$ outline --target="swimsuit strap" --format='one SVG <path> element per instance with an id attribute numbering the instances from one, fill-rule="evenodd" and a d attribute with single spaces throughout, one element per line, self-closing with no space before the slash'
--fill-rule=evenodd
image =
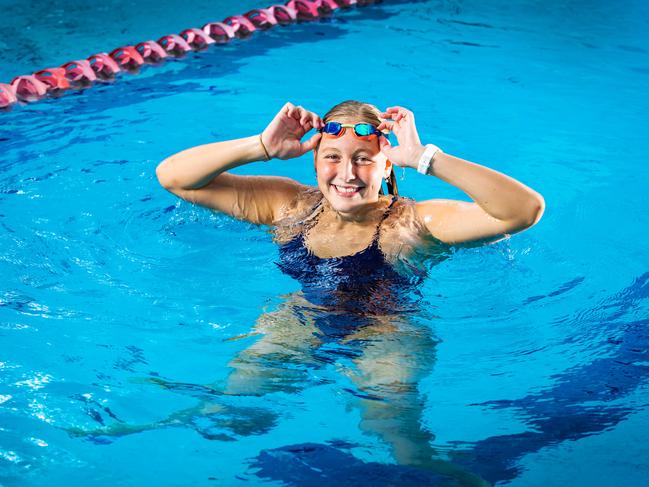
<path id="1" fill-rule="evenodd" d="M 389 205 L 385 210 L 378 224 L 373 237 L 372 242 L 373 244 L 378 241 L 381 226 L 387 217 L 388 217 L 391 210 L 398 197 L 396 195 L 392 195 L 392 198 Z"/>

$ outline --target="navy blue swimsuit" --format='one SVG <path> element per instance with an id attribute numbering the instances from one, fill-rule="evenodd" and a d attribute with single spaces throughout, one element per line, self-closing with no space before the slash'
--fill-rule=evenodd
<path id="1" fill-rule="evenodd" d="M 394 197 L 381 219 L 370 245 L 365 249 L 353 255 L 328 258 L 317 257 L 305 245 L 305 235 L 315 223 L 316 218 L 296 237 L 280 247 L 278 265 L 283 272 L 299 281 L 305 298 L 313 304 L 324 307 L 331 311 L 339 311 L 345 314 L 373 315 L 400 314 L 406 311 L 413 311 L 412 300 L 403 298 L 409 293 L 415 290 L 424 278 L 420 275 L 407 276 L 396 271 L 386 259 L 379 246 L 379 238 L 381 225 L 398 199 Z M 322 201 L 318 210 L 322 210 Z"/>

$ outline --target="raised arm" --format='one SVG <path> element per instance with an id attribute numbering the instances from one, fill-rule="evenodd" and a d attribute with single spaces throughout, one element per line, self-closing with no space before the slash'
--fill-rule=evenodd
<path id="1" fill-rule="evenodd" d="M 509 234 L 521 231 L 537 223 L 544 212 L 545 202 L 540 194 L 511 177 L 489 168 L 439 151 L 435 156 L 428 172 L 465 192 L 474 202 L 442 199 L 433 199 L 416 203 L 416 212 L 432 236 L 441 241 L 452 244 L 474 241 L 491 241 L 498 240 Z M 399 145 L 393 148 L 384 139 L 381 143 L 383 151 L 392 162 L 398 165 L 417 168 L 417 164 L 424 151 L 416 130 L 413 113 L 401 107 L 390 107 L 383 115 L 390 120 L 383 123 L 381 127 L 393 130 L 399 141 Z"/>
<path id="2" fill-rule="evenodd" d="M 276 221 L 281 207 L 288 204 L 304 186 L 289 178 L 266 176 L 239 176 L 226 172 L 236 167 L 250 163 L 274 158 L 287 159 L 297 157 L 314 148 L 320 136 L 319 132 L 304 143 L 299 140 L 314 127 L 319 128 L 322 123 L 318 115 L 287 102 L 261 134 L 244 138 L 201 145 L 184 150 L 167 158 L 158 165 L 156 172 L 159 182 L 165 189 L 190 202 L 213 209 L 252 223 L 271 224 Z"/>

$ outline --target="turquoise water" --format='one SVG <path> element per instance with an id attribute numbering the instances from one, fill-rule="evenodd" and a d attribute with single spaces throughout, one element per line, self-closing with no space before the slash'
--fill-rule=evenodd
<path id="1" fill-rule="evenodd" d="M 280 28 L 122 78 L 118 83 L 16 108 L 0 116 L 0 484 L 5 485 L 333 485 L 457 484 L 471 473 L 498 485 L 645 485 L 649 475 L 648 306 L 647 201 L 649 9 L 641 0 L 618 3 L 569 1 L 556 4 L 524 1 L 390 2 L 338 14 L 329 21 Z M 268 231 L 180 202 L 157 184 L 154 167 L 167 156 L 192 145 L 259 133 L 287 100 L 322 114 L 333 105 L 348 98 L 413 109 L 422 140 L 515 177 L 544 195 L 547 207 L 542 221 L 530 230 L 490 246 L 457 250 L 431 270 L 421 290 L 427 304 L 418 315 L 399 323 L 399 332 L 316 347 L 291 317 L 299 285 L 277 269 L 277 250 Z M 21 8 L 5 2 L 1 79 L 202 23 L 260 5 L 249 1 L 176 10 L 180 3 L 142 5 L 141 21 L 121 21 L 117 1 L 66 13 L 56 6 Z M 411 171 L 399 176 L 400 193 L 413 198 L 466 198 L 459 190 Z M 307 156 L 297 160 L 252 164 L 236 171 L 241 174 L 279 174 L 314 183 L 312 160 Z M 364 387 L 373 379 L 372 364 L 393 372 L 413 370 L 411 388 Z M 256 354 L 264 337 L 246 336 L 256 324 L 275 321 L 280 327 L 280 354 Z M 300 352 L 287 361 L 287 349 Z"/>

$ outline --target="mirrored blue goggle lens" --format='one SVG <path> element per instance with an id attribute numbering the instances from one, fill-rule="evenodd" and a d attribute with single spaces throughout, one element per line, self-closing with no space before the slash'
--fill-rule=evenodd
<path id="1" fill-rule="evenodd" d="M 373 135 L 383 135 L 373 125 L 365 123 L 361 123 L 354 126 L 354 131 L 357 136 L 362 137 Z M 342 124 L 338 122 L 327 122 L 321 130 L 321 132 L 333 135 L 338 135 L 343 128 Z"/>
<path id="2" fill-rule="evenodd" d="M 356 124 L 354 128 L 355 132 L 358 136 L 368 136 L 374 134 L 378 132 L 372 125 L 368 124 Z"/>
<path id="3" fill-rule="evenodd" d="M 342 124 L 335 122 L 329 122 L 324 125 L 322 132 L 329 134 L 336 135 L 340 132 L 342 128 Z"/>

